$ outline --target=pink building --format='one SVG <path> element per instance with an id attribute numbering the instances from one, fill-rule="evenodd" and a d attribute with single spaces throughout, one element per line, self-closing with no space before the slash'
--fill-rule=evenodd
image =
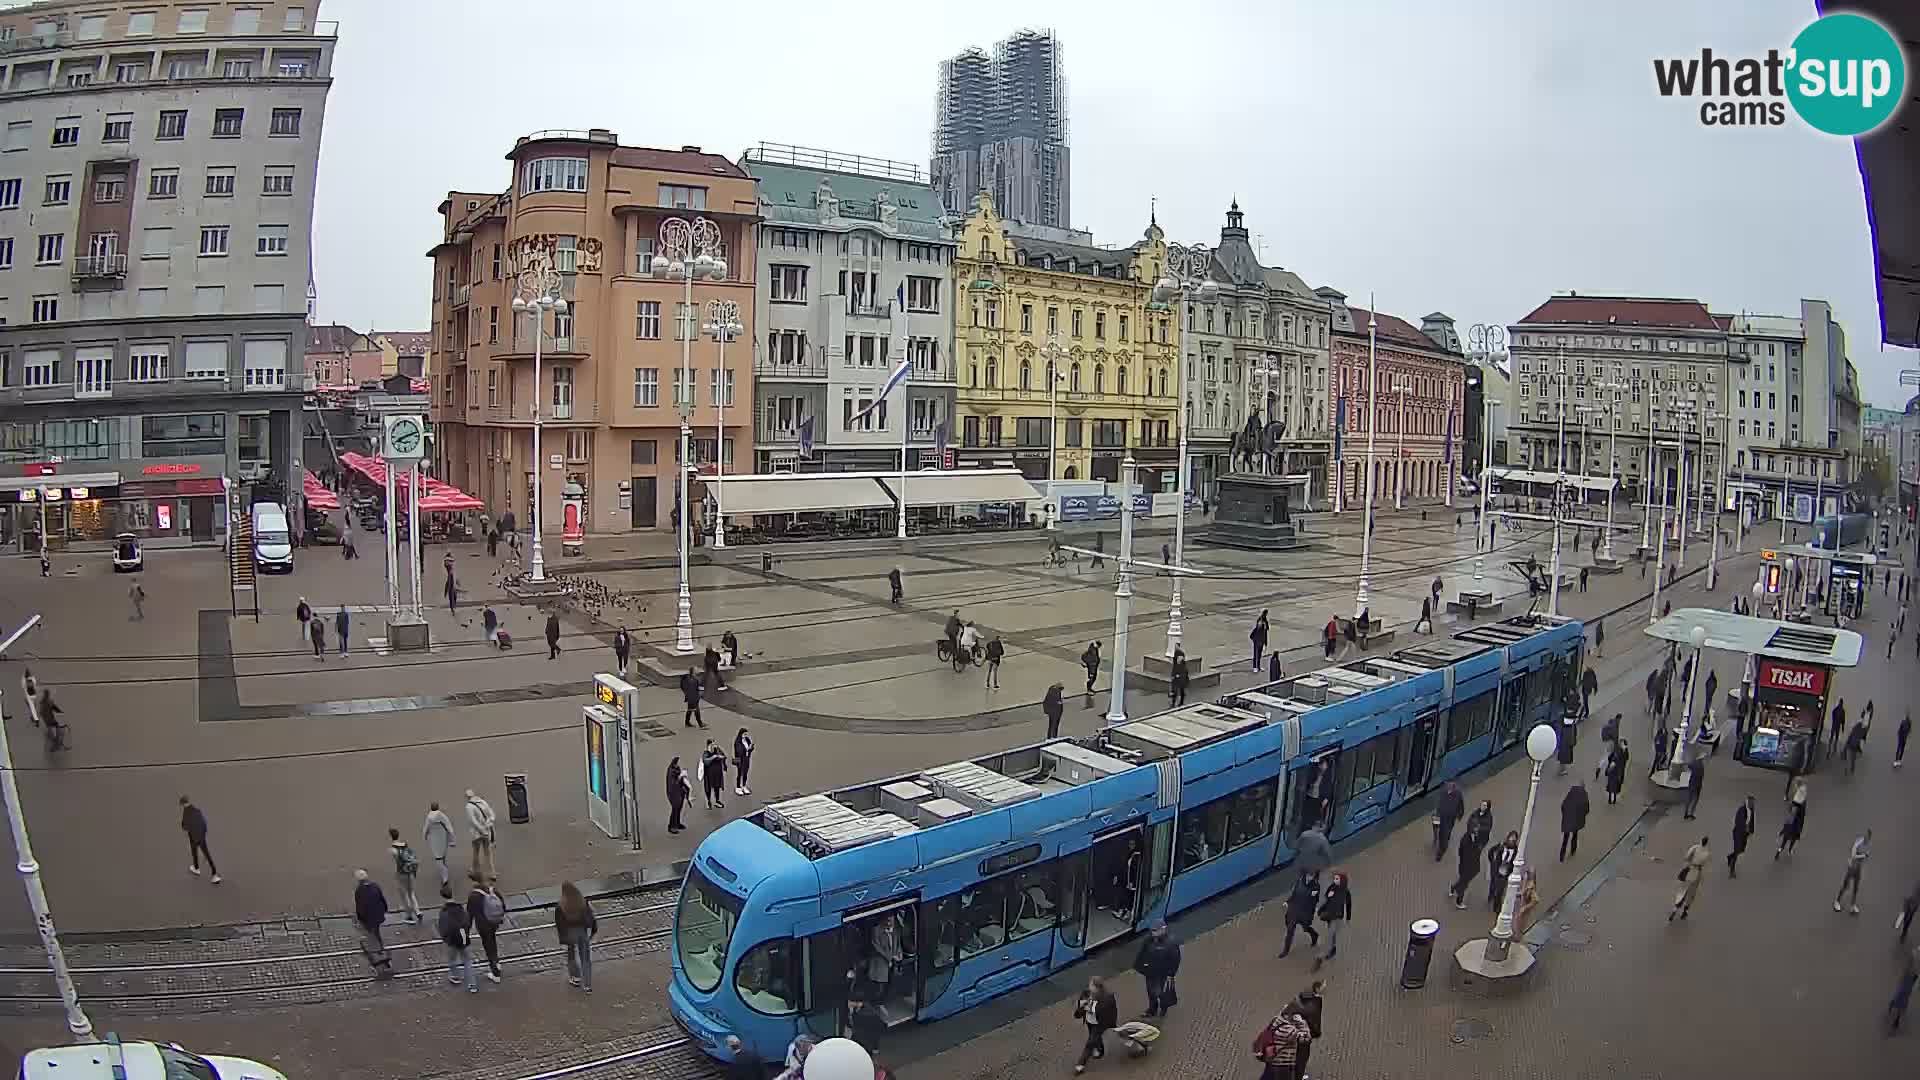
<path id="1" fill-rule="evenodd" d="M 1405 499 L 1431 501 L 1452 497 L 1451 477 L 1461 471 L 1462 409 L 1465 398 L 1465 361 L 1451 318 L 1437 312 L 1424 318 L 1421 328 L 1390 314 L 1347 305 L 1342 294 L 1324 287 L 1318 293 L 1332 303 L 1333 321 L 1330 360 L 1333 387 L 1328 396 L 1329 424 L 1340 425 L 1338 486 L 1342 506 L 1362 506 L 1366 496 L 1365 468 L 1371 404 L 1373 409 L 1376 507 L 1391 501 L 1398 489 Z M 1369 320 L 1375 324 L 1377 393 L 1369 394 Z"/>

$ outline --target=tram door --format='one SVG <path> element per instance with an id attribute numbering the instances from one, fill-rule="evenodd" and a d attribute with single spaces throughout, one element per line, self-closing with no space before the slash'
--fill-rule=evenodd
<path id="1" fill-rule="evenodd" d="M 848 1030 L 848 1008 L 852 1001 L 863 1001 L 889 1027 L 915 1019 L 919 991 L 918 898 L 906 898 L 846 915 L 841 925 L 807 937 L 808 1012 L 806 1025 L 817 1037 L 830 1037 Z"/>
<path id="2" fill-rule="evenodd" d="M 1289 825 L 1290 835 L 1296 838 L 1309 827 L 1329 828 L 1338 808 L 1335 804 L 1334 792 L 1341 748 L 1337 747 L 1318 753 L 1305 764 L 1291 770 L 1288 775 L 1287 805 L 1293 808 L 1293 817 Z"/>
<path id="3" fill-rule="evenodd" d="M 1429 785 L 1433 770 L 1433 760 L 1441 744 L 1439 736 L 1439 715 L 1437 711 L 1428 711 L 1420 715 L 1412 726 L 1412 739 L 1406 775 L 1406 794 L 1410 797 L 1424 792 Z"/>
<path id="4" fill-rule="evenodd" d="M 1086 946 L 1089 950 L 1132 932 L 1138 918 L 1149 871 L 1149 858 L 1144 824 L 1137 824 L 1095 839 L 1090 849 L 1087 914 Z"/>

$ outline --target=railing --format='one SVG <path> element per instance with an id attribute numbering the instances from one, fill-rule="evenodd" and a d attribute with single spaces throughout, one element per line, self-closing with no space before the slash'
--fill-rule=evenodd
<path id="1" fill-rule="evenodd" d="M 72 31 L 62 31 L 51 34 L 31 34 L 0 42 L 0 56 L 62 48 L 74 43 L 74 39 Z"/>
<path id="2" fill-rule="evenodd" d="M 337 38 L 339 24 L 337 20 L 323 20 L 315 23 L 313 36 L 324 38 Z"/>
<path id="3" fill-rule="evenodd" d="M 828 363 L 824 357 L 813 358 L 797 361 L 774 360 L 756 356 L 754 365 L 755 375 L 774 378 L 823 378 L 827 376 Z"/>
<path id="4" fill-rule="evenodd" d="M 910 375 L 910 381 L 921 384 L 937 383 L 942 384 L 952 384 L 956 382 L 956 373 L 952 368 L 942 369 L 930 366 L 916 364 Z"/>
<path id="5" fill-rule="evenodd" d="M 452 306 L 456 307 L 467 306 L 469 302 L 472 288 L 472 284 L 461 284 L 453 287 L 450 291 L 449 298 Z"/>
<path id="6" fill-rule="evenodd" d="M 541 351 L 547 355 L 581 354 L 589 351 L 586 337 L 577 326 L 565 335 L 555 335 L 547 331 L 541 339 Z M 529 356 L 533 353 L 536 332 L 530 318 L 519 319 L 513 330 L 510 352 L 515 355 L 525 354 Z"/>
<path id="7" fill-rule="evenodd" d="M 127 256 L 123 253 L 109 253 L 105 254 L 78 256 L 75 257 L 72 275 L 74 279 L 123 277 L 127 270 Z"/>
<path id="8" fill-rule="evenodd" d="M 850 298 L 847 305 L 847 313 L 854 317 L 890 318 L 892 311 L 892 301 L 854 299 Z"/>
<path id="9" fill-rule="evenodd" d="M 465 422 L 495 425 L 531 426 L 532 420 L 531 407 L 524 402 L 514 406 L 500 404 L 477 406 L 470 405 L 466 412 Z M 598 403 L 576 401 L 567 406 L 543 405 L 541 418 L 543 425 L 554 423 L 597 423 L 601 417 Z M 449 415 L 458 414 L 458 408 L 448 408 Z"/>

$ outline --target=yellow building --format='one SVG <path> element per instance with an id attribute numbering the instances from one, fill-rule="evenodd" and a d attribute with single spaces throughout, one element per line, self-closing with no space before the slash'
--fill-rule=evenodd
<path id="1" fill-rule="evenodd" d="M 1171 306 L 1152 302 L 1151 292 L 1165 262 L 1166 244 L 1158 224 L 1149 226 L 1142 241 L 1125 248 L 1098 248 L 1088 233 L 1003 220 L 983 192 L 965 222 L 953 269 L 962 306 L 956 313 L 958 456 L 960 465 L 1012 464 L 1032 479 L 1048 478 L 1051 455 L 1057 480 L 1118 480 L 1122 460 L 1131 449 L 1144 491 L 1170 490 L 1177 486 L 1178 324 Z"/>

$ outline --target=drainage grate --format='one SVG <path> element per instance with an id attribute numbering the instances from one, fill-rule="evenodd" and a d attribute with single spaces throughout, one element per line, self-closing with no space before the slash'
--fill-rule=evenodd
<path id="1" fill-rule="evenodd" d="M 1580 951 L 1588 947 L 1592 942 L 1592 935 L 1584 931 L 1573 929 L 1569 926 L 1563 926 L 1556 935 L 1555 940 L 1558 945 L 1569 950 Z"/>
<path id="2" fill-rule="evenodd" d="M 1450 1041 L 1455 1044 L 1461 1044 L 1474 1040 L 1490 1038 L 1494 1030 L 1491 1024 L 1479 1018 L 1468 1017 L 1456 1020 L 1452 1026 Z"/>

